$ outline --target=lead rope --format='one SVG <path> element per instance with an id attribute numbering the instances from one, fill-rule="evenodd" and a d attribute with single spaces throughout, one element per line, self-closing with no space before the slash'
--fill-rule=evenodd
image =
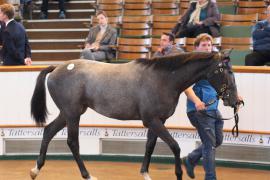
<path id="1" fill-rule="evenodd" d="M 239 133 L 238 125 L 239 121 L 238 111 L 239 105 L 236 107 L 234 107 L 234 111 L 235 117 L 234 115 L 235 124 L 233 128 L 232 129 L 232 133 L 233 137 L 238 137 Z"/>
<path id="2" fill-rule="evenodd" d="M 238 137 L 239 133 L 238 122 L 239 124 L 239 118 L 238 111 L 241 105 L 241 103 L 244 107 L 244 103 L 245 102 L 242 101 L 238 102 L 238 103 L 236 107 L 234 107 L 234 113 L 233 117 L 230 118 L 217 118 L 208 114 L 207 114 L 205 110 L 201 111 L 198 111 L 202 114 L 211 118 L 219 120 L 232 120 L 230 119 L 234 118 L 235 122 L 235 124 L 232 129 L 232 133 L 233 137 Z M 213 100 L 209 102 L 205 105 L 208 106 L 209 106 L 216 102 L 216 100 Z"/>

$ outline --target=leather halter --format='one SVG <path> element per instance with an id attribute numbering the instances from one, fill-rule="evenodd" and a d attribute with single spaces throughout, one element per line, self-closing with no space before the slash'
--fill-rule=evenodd
<path id="1" fill-rule="evenodd" d="M 235 124 L 233 128 L 232 129 L 232 134 L 234 137 L 238 137 L 239 133 L 238 127 L 239 119 L 238 112 L 241 105 L 241 103 L 244 107 L 244 101 L 238 101 L 236 105 L 234 107 L 234 114 L 232 117 L 228 118 L 218 118 L 210 115 L 205 112 L 207 111 L 203 110 L 199 111 L 202 115 L 203 114 L 208 117 L 218 120 L 231 120 L 233 117 L 235 121 Z M 219 73 L 222 73 L 224 69 L 224 66 L 226 62 L 229 62 L 229 60 L 224 60 L 224 61 L 219 63 L 218 65 L 218 69 L 215 70 L 213 74 L 213 72 L 209 72 L 207 75 L 207 79 L 210 79 L 215 75 Z M 217 91 L 217 99 L 222 99 L 226 98 L 227 93 L 228 89 L 228 88 L 227 84 L 223 81 L 221 88 L 220 88 L 218 93 Z M 212 100 L 206 104 L 206 107 L 211 105 L 215 103 L 218 100 Z"/>

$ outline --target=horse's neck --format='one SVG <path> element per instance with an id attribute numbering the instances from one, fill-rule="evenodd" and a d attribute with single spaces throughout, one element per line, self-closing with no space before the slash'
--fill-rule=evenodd
<path id="1" fill-rule="evenodd" d="M 176 86 L 180 91 L 180 92 L 184 91 L 184 90 L 200 80 L 205 78 L 206 75 L 209 71 L 210 66 L 211 68 L 211 64 L 210 60 L 198 60 L 200 61 L 195 61 L 187 63 L 180 68 L 176 73 L 178 79 L 176 82 Z"/>

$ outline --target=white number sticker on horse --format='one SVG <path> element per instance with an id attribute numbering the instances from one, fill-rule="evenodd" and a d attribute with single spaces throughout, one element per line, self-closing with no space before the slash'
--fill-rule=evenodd
<path id="1" fill-rule="evenodd" d="M 67 70 L 71 70 L 76 66 L 74 64 L 70 64 L 67 66 Z"/>

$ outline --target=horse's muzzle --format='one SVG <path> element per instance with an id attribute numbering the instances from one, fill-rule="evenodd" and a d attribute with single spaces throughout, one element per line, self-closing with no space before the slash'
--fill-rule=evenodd
<path id="1" fill-rule="evenodd" d="M 241 105 L 244 106 L 244 101 L 243 100 L 239 100 L 235 103 L 236 104 L 231 107 L 235 108 L 239 108 Z"/>

